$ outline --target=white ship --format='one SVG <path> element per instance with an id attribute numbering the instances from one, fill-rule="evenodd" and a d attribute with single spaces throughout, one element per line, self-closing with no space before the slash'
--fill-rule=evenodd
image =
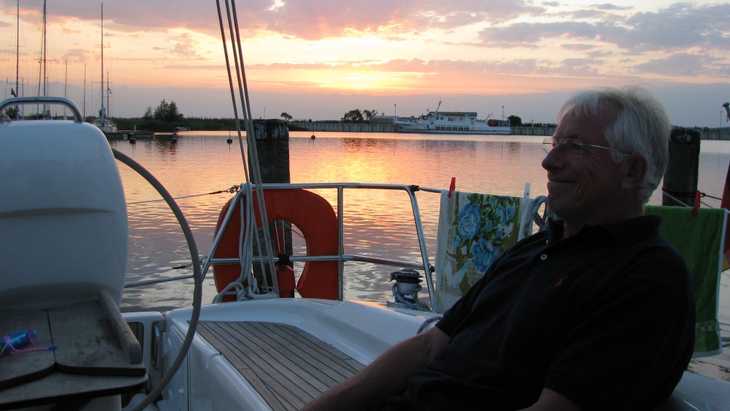
<path id="1" fill-rule="evenodd" d="M 393 122 L 397 132 L 419 133 L 450 134 L 488 134 L 509 135 L 512 131 L 508 121 L 503 120 L 489 119 L 484 120 L 478 119 L 476 112 L 455 112 L 429 111 L 428 113 L 419 117 L 396 117 Z"/>

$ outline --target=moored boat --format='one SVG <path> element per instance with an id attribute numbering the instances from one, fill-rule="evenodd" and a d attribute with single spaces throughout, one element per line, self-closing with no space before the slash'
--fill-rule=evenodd
<path id="1" fill-rule="evenodd" d="M 453 134 L 477 134 L 500 135 L 507 135 L 512 133 L 510 125 L 508 121 L 492 119 L 477 119 L 477 112 L 452 112 L 430 111 L 426 114 L 418 117 L 397 117 L 393 120 L 396 131 L 410 133 Z"/>

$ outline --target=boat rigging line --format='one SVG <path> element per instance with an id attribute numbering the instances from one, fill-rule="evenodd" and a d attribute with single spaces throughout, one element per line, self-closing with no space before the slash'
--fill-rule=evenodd
<path id="1" fill-rule="evenodd" d="M 175 200 L 191 198 L 205 196 L 210 195 L 214 195 L 226 193 L 234 193 L 239 192 L 240 186 L 236 185 L 229 186 L 229 188 L 210 192 L 193 194 L 184 195 L 173 197 Z M 144 200 L 132 202 L 127 202 L 127 205 L 134 205 L 165 201 L 164 199 L 152 199 L 148 200 Z"/>
<path id="2" fill-rule="evenodd" d="M 262 184 L 262 180 L 252 117 L 240 35 L 235 0 L 225 0 L 227 23 L 230 35 L 232 52 L 236 73 L 237 87 L 234 86 L 223 20 L 220 4 L 220 0 L 216 0 L 216 4 L 230 90 L 237 134 L 238 136 L 246 182 L 253 182 L 256 192 L 256 197 L 263 234 L 263 241 L 272 283 L 268 284 L 267 276 L 263 274 L 262 285 L 267 288 L 273 285 L 273 291 L 278 293 L 278 284 L 273 256 L 273 250 Z M 242 116 L 245 124 L 248 156 L 244 153 L 236 95 L 236 91 L 238 91 Z M 260 242 L 257 235 L 253 235 L 254 229 L 254 224 L 247 224 L 246 229 L 251 237 L 253 237 L 260 255 Z M 253 208 L 251 195 L 245 197 L 247 207 Z M 250 165 L 252 176 L 249 176 L 246 164 L 246 157 Z"/>

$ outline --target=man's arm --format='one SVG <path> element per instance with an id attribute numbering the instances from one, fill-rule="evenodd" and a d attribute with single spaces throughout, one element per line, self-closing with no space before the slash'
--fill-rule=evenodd
<path id="1" fill-rule="evenodd" d="M 333 388 L 305 407 L 305 411 L 347 409 L 351 410 L 368 408 L 383 401 L 388 397 L 405 389 L 407 378 L 419 367 L 426 365 L 438 355 L 448 345 L 449 337 L 437 327 L 433 327 L 428 331 L 408 339 L 390 348 L 373 362 L 355 376 Z"/>

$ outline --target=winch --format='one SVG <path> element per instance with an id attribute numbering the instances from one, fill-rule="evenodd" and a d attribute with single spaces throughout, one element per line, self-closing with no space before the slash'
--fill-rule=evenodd
<path id="1" fill-rule="evenodd" d="M 403 269 L 391 273 L 390 280 L 395 282 L 392 287 L 393 296 L 396 304 L 403 304 L 411 308 L 421 309 L 422 304 L 418 300 L 418 293 L 422 288 L 420 284 L 421 280 L 421 277 L 419 272 L 413 269 Z"/>

